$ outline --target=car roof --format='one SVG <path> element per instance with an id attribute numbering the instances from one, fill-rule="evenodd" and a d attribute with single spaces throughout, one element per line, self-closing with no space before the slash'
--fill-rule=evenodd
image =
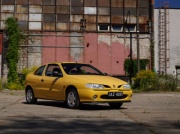
<path id="1" fill-rule="evenodd" d="M 56 64 L 69 63 L 78 63 L 76 62 L 51 62 L 46 64 Z"/>

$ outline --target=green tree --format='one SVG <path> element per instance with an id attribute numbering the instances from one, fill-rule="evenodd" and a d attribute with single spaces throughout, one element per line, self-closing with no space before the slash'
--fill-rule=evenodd
<path id="1" fill-rule="evenodd" d="M 6 25 L 6 30 L 8 37 L 8 48 L 6 57 L 8 69 L 8 83 L 18 82 L 16 81 L 18 80 L 17 65 L 19 57 L 19 51 L 18 53 L 19 46 L 21 42 L 24 38 L 23 34 L 22 33 L 22 32 L 19 27 L 16 19 L 12 17 L 11 17 L 7 19 L 5 23 Z"/>

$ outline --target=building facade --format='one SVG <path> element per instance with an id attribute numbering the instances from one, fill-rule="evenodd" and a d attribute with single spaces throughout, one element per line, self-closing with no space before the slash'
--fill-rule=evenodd
<path id="1" fill-rule="evenodd" d="M 124 67 L 124 63 L 125 59 L 129 59 L 131 54 L 133 59 L 137 59 L 139 53 L 139 59 L 147 59 L 151 60 L 150 43 L 149 22 L 152 22 L 152 10 L 153 0 L 0 0 L 0 15 L 1 13 L 0 23 L 1 35 L 0 33 L 1 45 L 1 55 L 3 55 L 3 46 L 5 38 L 5 20 L 9 17 L 15 17 L 17 20 L 20 28 L 22 28 L 28 37 L 27 43 L 20 45 L 20 54 L 18 70 L 20 71 L 24 68 L 56 61 L 73 61 L 89 63 L 95 66 L 104 72 L 111 74 L 125 74 Z M 2 74 L 6 74 L 5 64 L 2 62 Z"/>
<path id="2" fill-rule="evenodd" d="M 154 22 L 154 26 L 155 30 L 154 29 L 155 39 L 155 68 L 157 72 L 163 73 L 176 75 L 176 66 L 180 66 L 179 54 L 180 52 L 180 44 L 179 31 L 180 27 L 179 23 L 180 21 L 177 16 L 179 15 L 180 11 L 180 9 L 175 9 L 169 8 L 161 7 L 159 8 L 154 10 L 154 18 L 155 18 Z M 164 41 L 164 48 L 163 50 L 160 46 L 162 41 L 163 43 Z M 160 35 L 161 34 L 160 31 L 162 32 L 164 28 L 166 34 L 163 35 Z M 159 38 L 159 35 L 160 37 L 164 36 L 165 35 L 165 40 L 162 39 L 164 38 Z M 159 61 L 162 59 L 165 59 L 161 62 Z M 165 20 L 166 18 L 166 22 L 160 20 Z M 162 66 L 164 69 L 161 71 Z M 161 30 L 159 29 L 162 27 L 163 29 Z M 163 54 L 160 53 L 162 50 Z M 165 14 L 161 14 L 164 12 L 165 12 Z"/>

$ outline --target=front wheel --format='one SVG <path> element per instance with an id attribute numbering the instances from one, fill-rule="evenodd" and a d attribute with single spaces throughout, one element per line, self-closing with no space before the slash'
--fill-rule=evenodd
<path id="1" fill-rule="evenodd" d="M 35 96 L 34 98 L 34 93 L 32 89 L 33 88 L 28 88 L 26 92 L 26 102 L 29 104 L 35 104 L 37 102 L 37 98 Z"/>
<path id="2" fill-rule="evenodd" d="M 75 109 L 79 108 L 80 104 L 79 97 L 77 91 L 74 89 L 69 89 L 67 92 L 66 99 L 66 103 L 68 108 Z"/>
<path id="3" fill-rule="evenodd" d="M 114 109 L 118 109 L 124 104 L 122 103 L 109 103 L 110 107 Z"/>

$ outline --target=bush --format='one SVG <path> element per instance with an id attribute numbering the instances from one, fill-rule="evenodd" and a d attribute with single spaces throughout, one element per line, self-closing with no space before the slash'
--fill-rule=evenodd
<path id="1" fill-rule="evenodd" d="M 5 87 L 11 90 L 23 90 L 25 88 L 18 82 L 11 82 L 9 83 L 8 83 L 4 86 L 7 86 Z"/>
<path id="2" fill-rule="evenodd" d="M 19 58 L 19 54 L 18 49 L 19 51 L 19 46 L 24 39 L 24 36 L 21 30 L 18 25 L 18 23 L 16 19 L 12 17 L 9 18 L 5 21 L 6 29 L 8 36 L 8 47 L 6 55 L 6 59 L 8 67 L 8 83 L 15 83 L 18 78 L 17 67 L 18 60 Z"/>
<path id="3" fill-rule="evenodd" d="M 137 75 L 137 76 L 133 78 L 133 83 L 134 81 L 133 85 L 133 88 L 138 88 L 142 91 L 151 90 L 153 87 L 155 77 L 155 73 L 150 70 L 142 70 L 144 71 L 140 71 Z"/>
<path id="4" fill-rule="evenodd" d="M 132 59 L 134 60 L 126 59 L 124 62 L 124 68 L 126 75 L 128 75 L 135 76 L 137 72 L 137 60 Z M 140 70 L 146 70 L 147 66 L 149 63 L 149 59 L 140 59 Z"/>
<path id="5" fill-rule="evenodd" d="M 175 76 L 167 74 L 165 75 L 156 74 L 153 72 L 149 70 L 142 70 L 144 71 L 140 71 L 137 75 L 137 76 L 133 78 L 134 83 L 133 84 L 133 88 L 139 88 L 141 92 L 142 91 L 175 91 L 177 89 L 177 85 L 179 81 L 180 80 L 177 80 Z"/>
<path id="6" fill-rule="evenodd" d="M 11 90 L 23 90 L 24 88 L 26 76 L 30 73 L 34 71 L 37 67 L 35 66 L 31 68 L 25 68 L 22 70 L 20 76 L 19 74 L 19 78 L 14 81 L 16 82 L 9 82 L 5 84 L 5 87 Z"/>
<path id="7" fill-rule="evenodd" d="M 21 72 L 21 77 L 19 77 L 19 80 L 22 86 L 24 86 L 26 77 L 28 74 L 36 70 L 37 68 L 38 67 L 34 66 L 30 68 L 24 68 Z"/>
<path id="8" fill-rule="evenodd" d="M 3 82 L 1 78 L 0 80 L 0 90 L 4 89 L 3 88 Z"/>
<path id="9" fill-rule="evenodd" d="M 156 75 L 154 82 L 154 89 L 160 91 L 172 91 L 176 90 L 177 86 L 177 81 L 178 81 L 175 76 L 167 74 L 165 75 Z"/>

